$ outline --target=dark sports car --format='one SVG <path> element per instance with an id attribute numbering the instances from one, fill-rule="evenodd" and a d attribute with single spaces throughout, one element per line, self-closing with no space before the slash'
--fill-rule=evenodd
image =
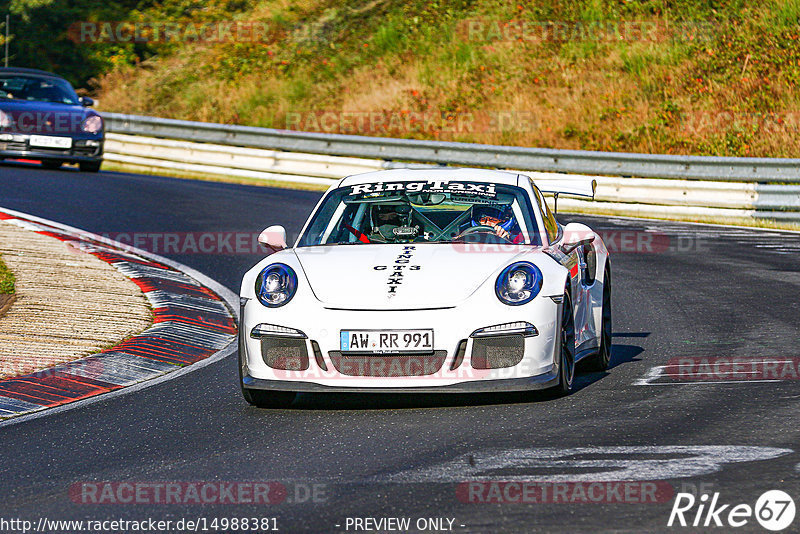
<path id="1" fill-rule="evenodd" d="M 58 168 L 64 163 L 77 163 L 82 171 L 97 172 L 102 164 L 104 137 L 104 124 L 100 114 L 88 108 L 95 103 L 89 97 L 79 97 L 69 82 L 57 75 L 40 70 L 19 68 L 0 68 L 0 159 L 16 159 L 39 160 L 46 168 Z"/>

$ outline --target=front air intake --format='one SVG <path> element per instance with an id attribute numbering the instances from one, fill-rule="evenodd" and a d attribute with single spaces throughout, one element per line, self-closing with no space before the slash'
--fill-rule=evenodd
<path id="1" fill-rule="evenodd" d="M 263 337 L 261 340 L 261 347 L 262 357 L 266 365 L 274 369 L 293 371 L 306 371 L 309 367 L 309 358 L 305 339 L 290 338 L 282 337 Z"/>
<path id="2" fill-rule="evenodd" d="M 387 378 L 432 375 L 440 370 L 448 352 L 441 350 L 430 354 L 372 354 L 366 355 L 343 353 L 339 351 L 329 351 L 329 356 L 336 370 L 343 375 L 350 376 L 377 377 Z"/>
<path id="3" fill-rule="evenodd" d="M 524 353 L 524 338 L 522 334 L 474 338 L 473 342 L 471 356 L 471 366 L 475 369 L 493 369 L 511 367 L 519 364 L 522 360 Z"/>

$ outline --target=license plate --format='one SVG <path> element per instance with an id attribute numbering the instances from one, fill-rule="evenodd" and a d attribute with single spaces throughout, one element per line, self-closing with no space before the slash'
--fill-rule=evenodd
<path id="1" fill-rule="evenodd" d="M 57 148 L 68 149 L 72 147 L 72 139 L 68 137 L 44 136 L 36 135 L 32 135 L 29 140 L 30 146 L 35 147 Z"/>
<path id="2" fill-rule="evenodd" d="M 341 351 L 346 352 L 398 353 L 425 352 L 429 353 L 433 351 L 433 329 L 419 329 L 417 330 L 349 330 L 340 332 L 341 342 Z"/>

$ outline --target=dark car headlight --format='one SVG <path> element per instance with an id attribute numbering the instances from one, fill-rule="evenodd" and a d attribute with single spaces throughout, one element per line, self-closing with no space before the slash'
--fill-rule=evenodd
<path id="1" fill-rule="evenodd" d="M 278 263 L 267 266 L 261 271 L 256 280 L 255 290 L 258 300 L 264 305 L 268 307 L 279 307 L 284 305 L 292 299 L 297 289 L 297 276 L 292 268 L 284 264 Z"/>
<path id="2" fill-rule="evenodd" d="M 82 124 L 82 130 L 87 133 L 96 134 L 103 130 L 103 122 L 102 118 L 98 115 L 92 115 L 84 120 Z"/>
<path id="3" fill-rule="evenodd" d="M 505 304 L 513 306 L 525 304 L 534 299 L 538 294 L 542 288 L 543 278 L 541 271 L 536 265 L 528 262 L 517 262 L 506 267 L 500 274 L 497 279 L 495 287 L 498 299 Z"/>

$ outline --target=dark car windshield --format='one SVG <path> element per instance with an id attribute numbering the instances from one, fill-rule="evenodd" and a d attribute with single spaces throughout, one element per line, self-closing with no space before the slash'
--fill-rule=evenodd
<path id="1" fill-rule="evenodd" d="M 67 81 L 57 78 L 16 74 L 0 74 L 0 98 L 30 101 L 48 102 L 75 105 L 79 103 L 78 96 Z"/>
<path id="2" fill-rule="evenodd" d="M 522 188 L 500 184 L 438 180 L 434 181 L 386 182 L 342 187 L 331 192 L 325 199 L 298 243 L 300 247 L 307 246 L 337 244 L 478 242 L 487 243 L 541 244 L 538 230 L 527 195 Z"/>

